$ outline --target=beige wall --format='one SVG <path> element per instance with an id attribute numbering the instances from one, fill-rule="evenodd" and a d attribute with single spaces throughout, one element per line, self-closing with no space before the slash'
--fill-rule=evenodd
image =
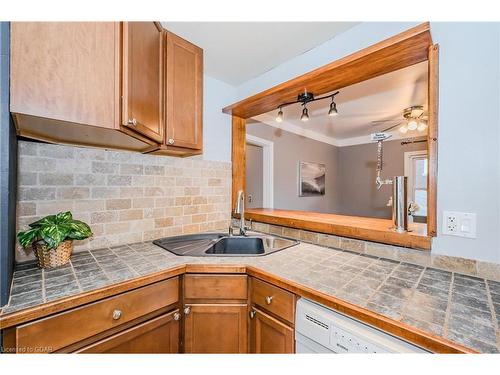
<path id="1" fill-rule="evenodd" d="M 338 148 L 338 182 L 340 197 L 337 213 L 348 215 L 384 218 L 391 218 L 391 207 L 387 207 L 387 203 L 392 194 L 392 185 L 385 185 L 378 191 L 375 184 L 376 172 L 376 163 L 377 147 L 376 143 L 342 147 Z M 427 143 L 415 143 L 402 146 L 400 140 L 383 142 L 383 163 L 382 178 L 385 179 L 404 174 L 404 152 L 426 150 Z"/>
<path id="2" fill-rule="evenodd" d="M 166 236 L 217 229 L 227 229 L 230 218 L 231 163 L 225 162 L 202 161 L 201 157 L 186 158 L 148 155 L 137 153 L 54 145 L 23 141 L 19 143 L 18 192 L 18 207 L 17 230 L 25 230 L 28 224 L 43 216 L 63 211 L 72 211 L 75 218 L 88 222 L 94 233 L 94 238 L 75 242 L 76 249 L 96 248 L 150 240 Z M 26 251 L 18 246 L 15 260 L 22 261 L 33 258 L 31 251 Z"/>
<path id="3" fill-rule="evenodd" d="M 386 206 L 392 192 L 391 186 L 384 186 L 378 191 L 375 184 L 377 147 L 376 143 L 339 147 L 320 142 L 260 123 L 252 123 L 247 125 L 247 133 L 274 142 L 274 208 L 334 213 L 348 215 L 387 218 L 391 218 L 391 207 Z M 298 160 L 323 163 L 327 165 L 326 184 L 326 194 L 322 197 L 299 197 L 297 185 Z M 404 152 L 423 150 L 427 148 L 427 143 L 415 143 L 402 146 L 400 140 L 384 141 L 383 153 L 384 161 L 382 177 L 387 178 L 404 174 Z"/>
<path id="4" fill-rule="evenodd" d="M 247 133 L 274 142 L 274 208 L 322 212 L 327 213 L 336 211 L 339 197 L 336 184 L 337 178 L 337 152 L 336 147 L 269 126 L 261 123 L 248 123 L 247 128 Z M 298 192 L 298 161 L 304 161 L 322 163 L 326 165 L 325 196 L 299 197 Z"/>

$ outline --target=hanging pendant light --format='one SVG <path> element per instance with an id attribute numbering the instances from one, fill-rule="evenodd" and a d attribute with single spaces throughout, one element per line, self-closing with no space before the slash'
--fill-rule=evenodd
<path id="1" fill-rule="evenodd" d="M 309 120 L 308 110 L 306 106 L 306 104 L 304 104 L 304 108 L 303 108 L 301 117 L 301 121 L 306 122 Z"/>
<path id="2" fill-rule="evenodd" d="M 338 115 L 338 112 L 336 106 L 336 102 L 335 104 L 334 99 L 332 96 L 332 101 L 330 105 L 330 110 L 329 108 L 328 116 L 333 117 Z"/>
<path id="3" fill-rule="evenodd" d="M 282 107 L 279 107 L 279 111 L 276 118 L 276 122 L 281 123 L 283 121 L 284 115 L 282 109 Z"/>

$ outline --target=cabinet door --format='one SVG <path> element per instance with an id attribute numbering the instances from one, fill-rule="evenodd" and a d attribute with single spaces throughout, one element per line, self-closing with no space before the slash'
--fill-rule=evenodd
<path id="1" fill-rule="evenodd" d="M 162 144 L 164 138 L 163 99 L 163 73 L 164 69 L 163 62 L 163 37 L 161 25 L 153 22 L 124 22 L 123 27 L 123 106 L 122 124 L 147 137 Z"/>
<path id="2" fill-rule="evenodd" d="M 294 330 L 290 327 L 284 324 L 270 316 L 262 312 L 257 309 L 253 309 L 255 314 L 251 320 L 251 328 L 250 349 L 251 353 L 270 353 L 279 354 L 294 353 Z"/>
<path id="3" fill-rule="evenodd" d="M 138 325 L 95 343 L 79 350 L 78 353 L 175 353 L 179 353 L 179 314 L 177 310 L 161 316 Z"/>
<path id="4" fill-rule="evenodd" d="M 185 316 L 185 332 L 184 336 L 186 353 L 247 353 L 247 320 L 246 316 L 247 304 L 193 304 L 188 306 L 190 311 Z"/>
<path id="5" fill-rule="evenodd" d="M 119 125 L 119 90 L 120 52 L 120 24 L 112 22 L 11 22 L 11 77 L 10 104 L 11 112 L 67 122 L 62 135 L 58 133 L 59 139 L 68 133 L 79 131 L 79 124 L 91 125 L 97 127 L 113 129 Z M 38 134 L 38 129 L 30 129 L 30 134 Z"/>
<path id="6" fill-rule="evenodd" d="M 202 150 L 202 121 L 203 99 L 203 50 L 172 33 L 166 32 L 166 61 L 167 71 L 166 84 L 167 106 L 166 111 L 167 131 L 166 144 L 172 146 Z"/>

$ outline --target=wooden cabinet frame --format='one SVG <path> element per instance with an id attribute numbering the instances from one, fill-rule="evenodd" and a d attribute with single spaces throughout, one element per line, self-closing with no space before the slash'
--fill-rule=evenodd
<path id="1" fill-rule="evenodd" d="M 392 220 L 337 215 L 319 214 L 307 212 L 265 209 L 247 210 L 247 218 L 267 223 L 390 244 L 421 249 L 430 250 L 432 237 L 437 235 L 436 203 L 437 199 L 437 179 L 438 79 L 438 60 L 439 46 L 433 44 L 430 32 L 430 26 L 427 22 L 312 71 L 247 98 L 224 108 L 223 112 L 232 115 L 232 205 L 233 212 L 238 190 L 245 190 L 246 180 L 245 161 L 246 149 L 246 119 L 276 109 L 281 103 L 295 100 L 298 94 L 305 87 L 316 95 L 320 95 L 419 63 L 428 61 L 428 154 L 429 160 L 428 183 L 428 221 L 425 232 L 396 233 L 390 230 Z"/>

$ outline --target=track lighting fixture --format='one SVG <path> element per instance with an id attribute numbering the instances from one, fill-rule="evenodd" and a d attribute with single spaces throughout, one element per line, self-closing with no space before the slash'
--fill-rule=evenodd
<path id="1" fill-rule="evenodd" d="M 283 108 L 292 104 L 301 103 L 303 107 L 301 116 L 301 120 L 305 122 L 309 120 L 308 110 L 306 105 L 310 102 L 316 101 L 328 98 L 332 98 L 331 99 L 330 107 L 328 113 L 329 116 L 337 116 L 338 112 L 336 104 L 334 100 L 335 96 L 340 92 L 338 91 L 332 94 L 317 98 L 315 98 L 313 94 L 308 92 L 305 89 L 303 93 L 299 94 L 296 101 L 284 103 L 278 106 L 279 111 L 276 118 L 276 122 L 280 123 L 284 120 Z"/>
<path id="2" fill-rule="evenodd" d="M 309 120 L 308 110 L 306 106 L 306 104 L 304 104 L 304 108 L 303 108 L 301 117 L 301 121 L 305 122 Z"/>

